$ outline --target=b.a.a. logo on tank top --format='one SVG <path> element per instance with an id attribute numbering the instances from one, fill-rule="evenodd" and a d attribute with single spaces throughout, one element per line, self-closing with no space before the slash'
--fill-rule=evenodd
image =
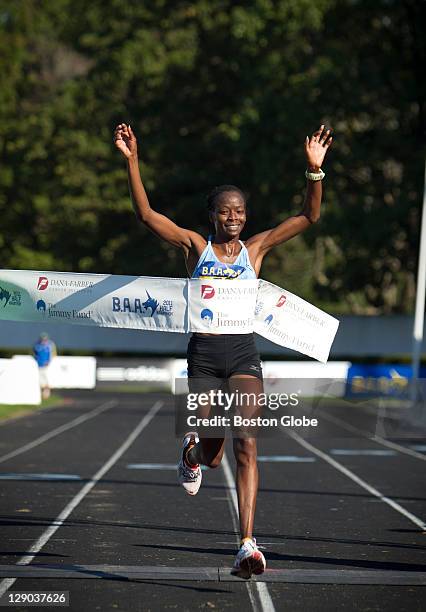
<path id="1" fill-rule="evenodd" d="M 244 272 L 246 267 L 234 264 L 226 264 L 222 262 L 214 261 L 205 261 L 197 268 L 193 276 L 197 278 L 211 278 L 232 279 L 236 279 Z"/>

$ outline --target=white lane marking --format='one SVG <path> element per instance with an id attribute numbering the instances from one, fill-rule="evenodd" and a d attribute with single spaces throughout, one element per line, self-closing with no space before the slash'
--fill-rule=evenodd
<path id="1" fill-rule="evenodd" d="M 139 464 L 127 464 L 127 469 L 155 470 L 170 470 L 177 471 L 177 464 L 165 463 L 141 463 Z M 207 466 L 201 466 L 202 471 L 208 470 Z"/>
<path id="2" fill-rule="evenodd" d="M 54 481 L 61 480 L 74 481 L 78 481 L 82 479 L 81 476 L 73 474 L 45 473 L 0 473 L 0 480 L 9 480 L 40 481 Z"/>
<path id="3" fill-rule="evenodd" d="M 273 456 L 258 456 L 257 459 L 258 462 L 289 462 L 293 463 L 298 462 L 314 462 L 317 460 L 313 457 L 296 456 L 278 455 Z"/>
<path id="4" fill-rule="evenodd" d="M 27 451 L 72 428 L 98 415 L 112 407 L 118 404 L 116 400 L 109 400 L 94 409 L 88 413 L 84 414 L 61 426 L 54 429 L 33 441 L 23 446 L 0 457 L 0 463 L 2 463 Z"/>
<path id="5" fill-rule="evenodd" d="M 237 525 L 238 509 L 238 501 L 235 484 L 226 454 L 224 453 L 221 465 L 224 471 L 227 485 L 226 495 L 233 525 L 234 530 L 237 535 L 239 532 L 239 526 Z M 246 583 L 247 590 L 253 612 L 258 612 L 259 608 L 255 598 L 252 585 L 250 583 Z M 240 543 L 238 535 L 236 537 L 237 547 L 239 547 Z"/>
<path id="6" fill-rule="evenodd" d="M 322 411 L 318 411 L 322 418 L 324 418 L 329 421 L 340 426 L 348 431 L 361 435 L 377 443 L 407 455 L 426 461 L 426 456 L 419 453 L 414 450 L 390 441 L 378 435 L 373 435 L 367 431 L 358 428 L 336 417 Z"/>
<path id="7" fill-rule="evenodd" d="M 159 470 L 177 470 L 177 464 L 165 463 L 139 463 L 137 464 L 129 464 L 125 467 L 128 469 L 135 469 L 150 470 L 154 469 Z"/>
<path id="8" fill-rule="evenodd" d="M 16 565 L 28 565 L 32 562 L 36 555 L 45 545 L 63 523 L 84 498 L 93 488 L 97 483 L 114 465 L 128 449 L 147 425 L 148 425 L 164 403 L 161 401 L 157 401 L 143 418 L 132 432 L 110 458 L 93 476 L 66 506 L 53 522 L 43 533 L 26 554 L 18 561 Z M 8 578 L 0 582 L 0 597 L 13 585 L 17 578 Z"/>
<path id="9" fill-rule="evenodd" d="M 330 453 L 334 455 L 347 456 L 396 456 L 396 452 L 392 450 L 376 449 L 330 449 Z"/>
<path id="10" fill-rule="evenodd" d="M 426 445 L 424 444 L 410 444 L 410 448 L 416 451 L 426 451 Z"/>
<path id="11" fill-rule="evenodd" d="M 265 545 L 280 545 L 287 546 L 288 542 L 287 541 L 283 542 L 263 542 L 259 543 L 259 542 L 256 538 L 256 543 L 258 548 L 260 549 L 267 550 Z M 229 545 L 234 543 L 234 541 L 218 541 L 215 543 L 220 544 L 225 544 Z"/>
<path id="12" fill-rule="evenodd" d="M 239 533 L 239 528 L 236 520 L 239 515 L 237 491 L 236 490 L 236 484 L 225 452 L 222 461 L 222 465 L 224 472 L 226 482 L 228 487 L 228 491 L 230 495 L 229 499 L 231 508 L 231 514 L 235 531 Z M 258 609 L 252 589 L 256 589 L 262 612 L 275 612 L 275 608 L 266 584 L 265 582 L 260 582 L 256 581 L 253 583 L 247 583 L 247 587 L 253 610 L 257 610 Z M 237 541 L 239 546 L 238 536 Z"/>
<path id="13" fill-rule="evenodd" d="M 404 516 L 419 527 L 424 531 L 426 530 L 426 523 L 390 498 L 384 495 L 377 489 L 373 487 L 350 470 L 342 465 L 325 453 L 305 440 L 296 433 L 288 430 L 284 430 L 285 433 L 305 448 L 321 458 L 350 479 L 376 497 L 381 501 L 385 503 Z"/>

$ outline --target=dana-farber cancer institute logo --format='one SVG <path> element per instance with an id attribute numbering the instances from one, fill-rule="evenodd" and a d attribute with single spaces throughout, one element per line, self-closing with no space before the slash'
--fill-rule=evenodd
<path id="1" fill-rule="evenodd" d="M 90 294 L 94 284 L 93 280 L 82 278 L 76 278 L 72 277 L 70 278 L 65 275 L 58 277 L 48 277 L 44 275 L 38 277 L 36 287 L 38 291 L 44 291 L 49 288 L 49 292 L 60 293 L 67 293 L 75 291 L 82 293 L 86 293 Z"/>
<path id="2" fill-rule="evenodd" d="M 214 297 L 215 293 L 215 288 L 210 285 L 206 285 L 202 284 L 201 287 L 201 297 L 204 299 L 209 299 Z"/>
<path id="3" fill-rule="evenodd" d="M 37 283 L 37 290 L 41 291 L 46 290 L 49 284 L 48 278 L 45 276 L 40 276 Z"/>

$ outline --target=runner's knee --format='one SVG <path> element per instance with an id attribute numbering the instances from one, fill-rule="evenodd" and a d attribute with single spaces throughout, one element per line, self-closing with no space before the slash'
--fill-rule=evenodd
<path id="1" fill-rule="evenodd" d="M 255 438 L 251 438 L 245 439 L 239 438 L 234 440 L 234 454 L 238 465 L 247 466 L 257 461 L 257 441 Z"/>

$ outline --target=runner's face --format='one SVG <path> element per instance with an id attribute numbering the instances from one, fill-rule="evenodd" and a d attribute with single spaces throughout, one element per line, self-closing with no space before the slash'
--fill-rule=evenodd
<path id="1" fill-rule="evenodd" d="M 244 227 L 246 220 L 246 209 L 244 200 L 238 192 L 224 192 L 217 201 L 215 211 L 211 215 L 215 227 L 216 233 L 229 238 L 233 238 L 239 236 Z"/>

